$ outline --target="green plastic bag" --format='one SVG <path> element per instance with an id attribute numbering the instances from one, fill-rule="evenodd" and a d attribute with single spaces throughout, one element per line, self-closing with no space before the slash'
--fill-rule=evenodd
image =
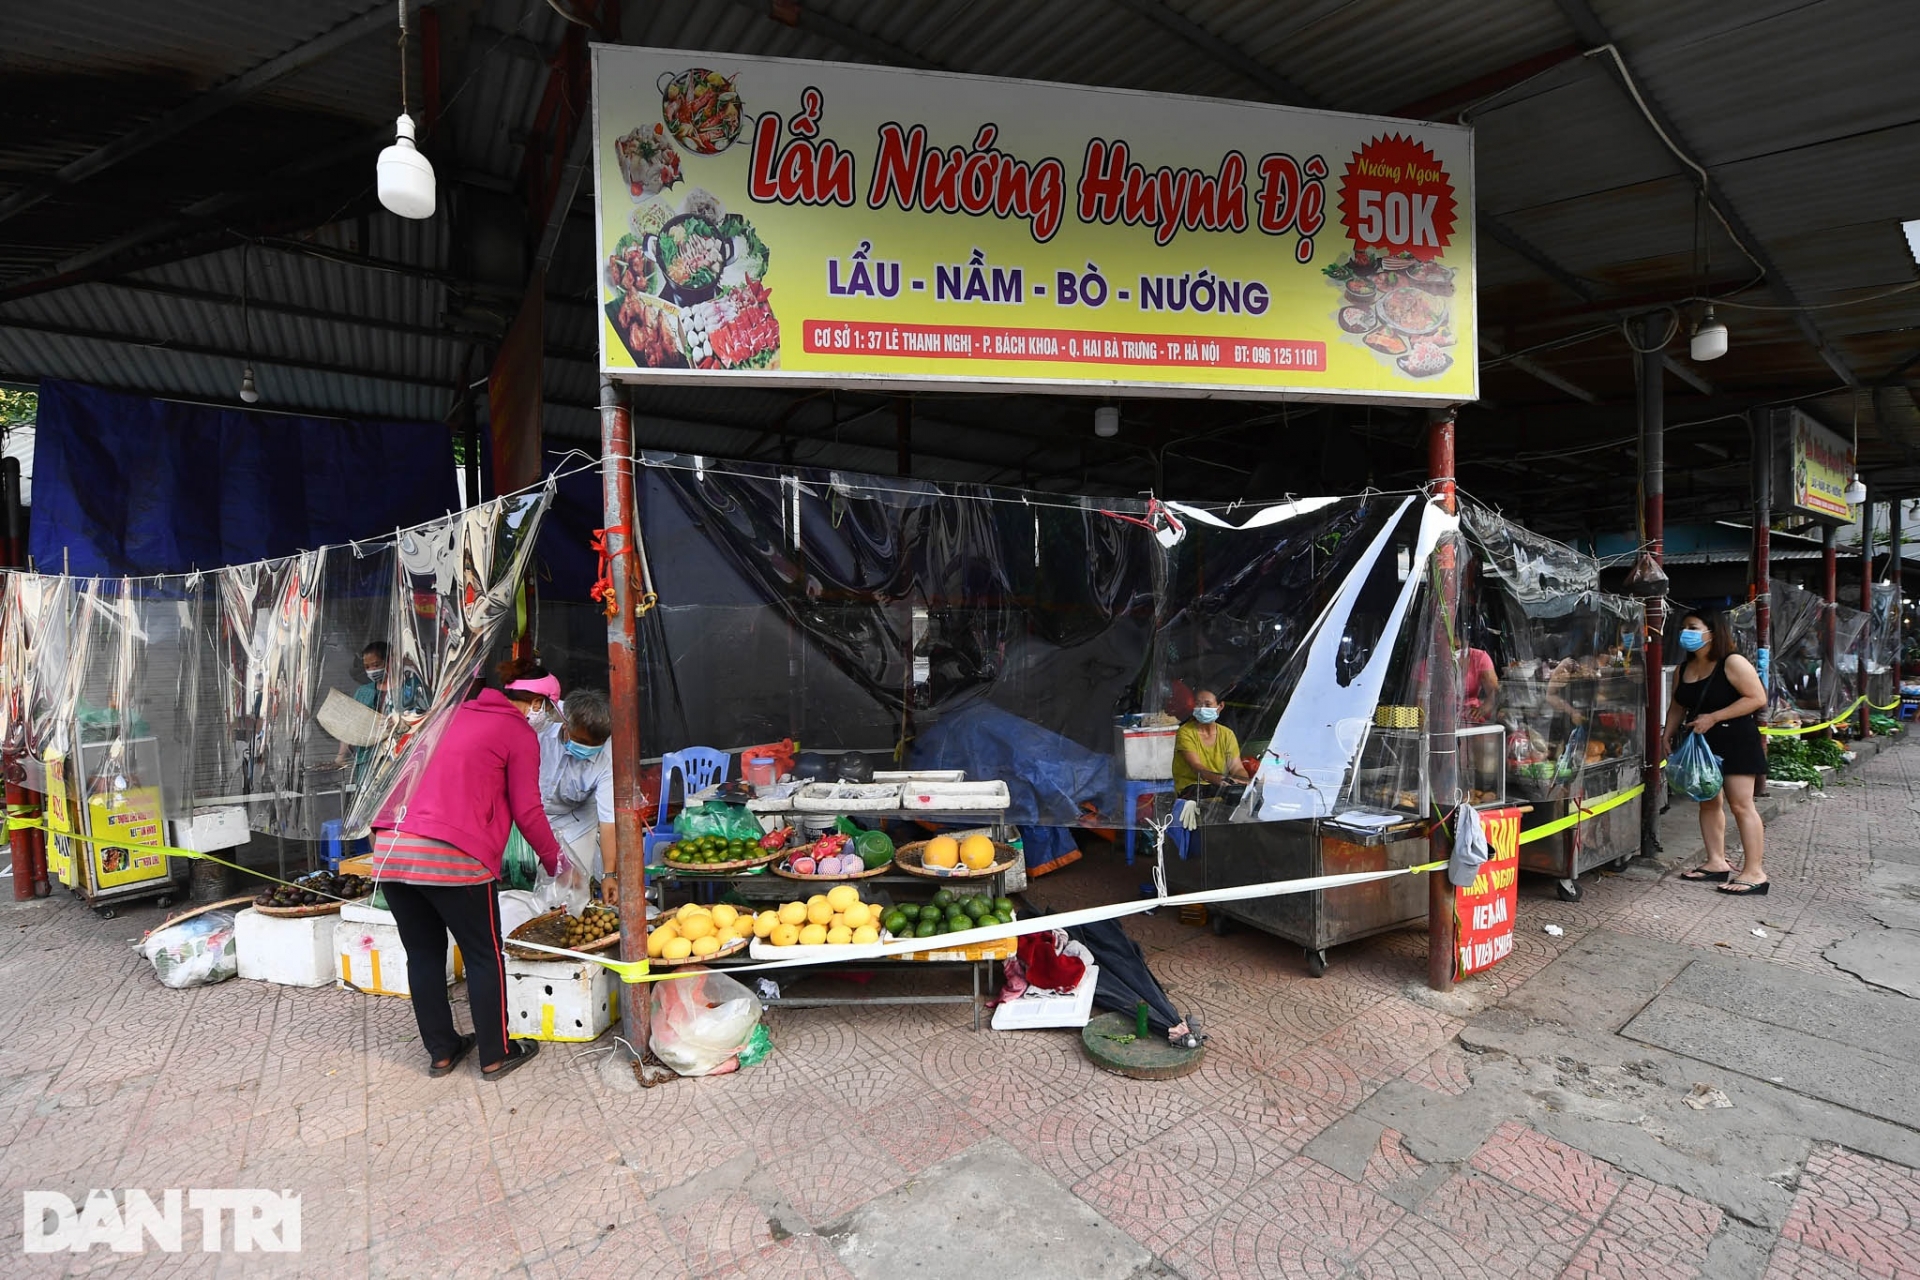
<path id="1" fill-rule="evenodd" d="M 770 1034 L 764 1022 L 757 1023 L 752 1034 L 747 1043 L 739 1052 L 738 1060 L 740 1067 L 751 1067 L 759 1065 L 770 1055 L 773 1048 Z"/>
<path id="2" fill-rule="evenodd" d="M 510 890 L 533 890 L 536 886 L 536 878 L 540 868 L 536 855 L 516 825 L 511 827 L 503 855 L 502 868 L 502 880 Z"/>
<path id="3" fill-rule="evenodd" d="M 895 855 L 895 843 L 882 831 L 863 831 L 854 837 L 852 843 L 867 871 L 886 865 Z"/>
<path id="4" fill-rule="evenodd" d="M 692 839 L 704 836 L 717 836 L 724 839 L 742 839 L 757 842 L 766 834 L 758 818 L 743 806 L 711 801 L 696 808 L 683 810 L 674 820 L 674 831 L 679 838 Z"/>

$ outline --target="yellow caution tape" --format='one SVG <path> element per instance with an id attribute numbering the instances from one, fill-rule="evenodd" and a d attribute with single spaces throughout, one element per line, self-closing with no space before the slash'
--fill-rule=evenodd
<path id="1" fill-rule="evenodd" d="M 77 832 L 51 830 L 44 818 L 26 818 L 18 815 L 29 810 L 16 806 L 8 806 L 7 830 L 24 829 L 38 829 L 60 837 L 85 843 L 138 850 L 142 852 L 159 854 L 165 857 L 202 860 L 222 865 L 254 877 L 343 902 L 348 900 L 224 859 L 213 854 L 173 846 L 133 844 L 124 839 L 108 839 L 83 835 Z"/>
<path id="2" fill-rule="evenodd" d="M 1875 711 L 1887 712 L 1898 708 L 1900 704 L 1898 698 L 1892 703 L 1884 705 L 1868 703 L 1866 695 L 1861 695 L 1847 709 L 1831 720 L 1816 725 L 1794 728 L 1781 728 L 1763 727 L 1759 730 L 1763 735 L 1789 737 L 1818 732 L 1835 726 L 1849 719 L 1863 704 Z"/>
<path id="3" fill-rule="evenodd" d="M 1645 786 L 1643 782 L 1589 805 L 1576 802 L 1576 811 L 1553 821 L 1520 833 L 1519 844 L 1526 844 L 1555 834 L 1605 813 L 1626 803 L 1644 792 Z"/>

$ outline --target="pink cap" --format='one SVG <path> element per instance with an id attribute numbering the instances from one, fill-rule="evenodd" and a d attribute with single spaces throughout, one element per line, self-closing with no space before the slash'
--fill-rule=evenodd
<path id="1" fill-rule="evenodd" d="M 514 681 L 505 686 L 507 690 L 533 693 L 552 701 L 559 701 L 561 697 L 561 685 L 552 673 L 539 678 Z"/>

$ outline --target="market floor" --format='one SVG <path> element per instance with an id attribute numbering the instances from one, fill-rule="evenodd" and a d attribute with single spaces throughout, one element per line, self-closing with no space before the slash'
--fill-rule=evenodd
<path id="1" fill-rule="evenodd" d="M 1643 865 L 1591 879 L 1582 902 L 1558 902 L 1548 881 L 1525 879 L 1515 952 L 1500 967 L 1448 994 L 1424 990 L 1424 934 L 1412 929 L 1335 950 L 1325 978 L 1308 978 L 1298 948 L 1247 931 L 1218 937 L 1162 913 L 1130 923 L 1177 1002 L 1200 1013 L 1212 1037 L 1204 1069 L 1178 1081 L 1147 1084 L 1095 1072 L 1068 1033 L 973 1033 L 957 1006 L 776 1011 L 774 1056 L 739 1075 L 641 1090 L 600 1047 L 556 1045 L 505 1082 L 429 1078 L 404 1001 L 236 982 L 187 991 L 164 990 L 126 945 L 154 912 L 102 923 L 66 898 L 0 908 L 0 1182 L 15 1207 L 25 1191 L 218 1187 L 289 1189 L 302 1196 L 301 1254 L 26 1255 L 15 1210 L 2 1213 L 11 1275 L 698 1277 L 1058 1276 L 1313 1277 L 1625 1276 L 1920 1277 L 1920 1141 L 1909 1083 L 1920 1068 L 1920 1002 L 1839 968 L 1823 954 L 1837 945 L 1886 951 L 1914 898 L 1885 870 L 1920 864 L 1920 748 L 1883 751 L 1823 798 L 1787 798 L 1769 828 L 1772 894 L 1742 902 Z M 1040 881 L 1031 896 L 1062 906 L 1132 895 L 1141 875 L 1113 854 Z M 1691 816 L 1676 811 L 1666 823 L 1668 855 L 1681 852 Z"/>

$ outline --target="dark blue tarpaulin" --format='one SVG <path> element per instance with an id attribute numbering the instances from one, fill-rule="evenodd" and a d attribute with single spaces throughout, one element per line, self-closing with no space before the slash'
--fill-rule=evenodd
<path id="1" fill-rule="evenodd" d="M 459 506 L 450 431 L 442 424 L 369 422 L 237 410 L 151 399 L 48 379 L 39 388 L 30 551 L 39 569 L 88 576 L 152 575 L 272 559 L 304 549 L 378 537 L 443 515 Z"/>

